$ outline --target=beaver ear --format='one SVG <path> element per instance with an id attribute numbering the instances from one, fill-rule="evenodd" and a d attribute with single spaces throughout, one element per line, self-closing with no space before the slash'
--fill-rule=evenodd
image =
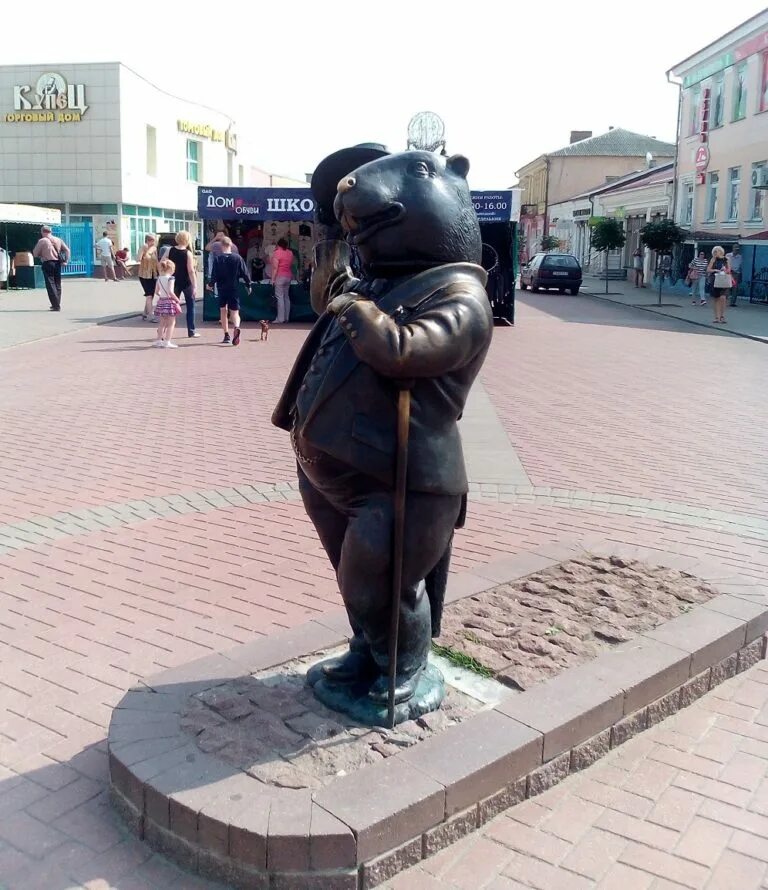
<path id="1" fill-rule="evenodd" d="M 453 155 L 447 159 L 447 167 L 461 177 L 466 179 L 470 166 L 469 160 L 465 156 L 457 154 L 458 155 Z"/>

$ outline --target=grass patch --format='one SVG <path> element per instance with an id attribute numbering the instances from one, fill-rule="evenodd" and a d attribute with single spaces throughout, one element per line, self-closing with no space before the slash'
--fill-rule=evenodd
<path id="1" fill-rule="evenodd" d="M 492 678 L 494 675 L 492 671 L 483 665 L 474 658 L 452 648 L 441 646 L 433 642 L 432 645 L 432 651 L 436 654 L 446 659 L 457 666 L 475 673 L 486 678 Z"/>

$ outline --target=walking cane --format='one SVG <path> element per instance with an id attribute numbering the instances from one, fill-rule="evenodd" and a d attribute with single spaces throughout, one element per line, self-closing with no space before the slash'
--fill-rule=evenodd
<path id="1" fill-rule="evenodd" d="M 395 697 L 400 608 L 403 567 L 405 510 L 409 434 L 410 404 L 410 381 L 400 381 L 399 385 L 397 419 L 397 444 L 395 474 L 393 548 L 392 587 L 389 652 L 388 725 L 391 730 L 395 725 Z"/>

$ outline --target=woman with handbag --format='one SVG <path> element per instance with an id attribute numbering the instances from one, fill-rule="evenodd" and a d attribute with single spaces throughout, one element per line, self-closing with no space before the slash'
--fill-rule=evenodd
<path id="1" fill-rule="evenodd" d="M 707 275 L 712 277 L 712 289 L 714 316 L 714 323 L 725 324 L 725 308 L 727 298 L 733 283 L 732 281 L 729 261 L 725 256 L 724 248 L 716 245 L 712 250 L 712 257 L 707 267 Z"/>
<path id="2" fill-rule="evenodd" d="M 145 301 L 144 311 L 142 317 L 145 320 L 156 323 L 158 319 L 154 316 L 153 307 L 153 302 L 158 274 L 158 260 L 155 235 L 147 234 L 144 243 L 139 252 L 137 259 L 139 270 L 138 275 L 143 290 Z"/>

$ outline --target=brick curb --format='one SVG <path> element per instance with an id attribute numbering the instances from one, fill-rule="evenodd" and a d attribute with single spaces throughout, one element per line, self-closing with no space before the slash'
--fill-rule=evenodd
<path id="1" fill-rule="evenodd" d="M 726 334 L 747 339 L 764 344 L 768 344 L 768 339 L 751 334 L 741 332 L 731 329 L 715 328 L 710 324 L 676 316 L 661 311 L 657 308 L 624 303 L 623 301 L 615 300 L 603 294 L 599 294 L 582 288 L 581 294 L 630 309 L 647 312 L 682 323 L 707 329 L 716 333 Z"/>
<path id="2" fill-rule="evenodd" d="M 345 611 L 338 609 L 293 630 L 236 647 L 224 655 L 213 655 L 161 673 L 127 692 L 114 711 L 108 737 L 112 801 L 133 832 L 180 865 L 209 878 L 252 890 L 368 890 L 476 829 L 503 810 L 549 788 L 570 774 L 586 767 L 633 736 L 695 701 L 710 689 L 765 657 L 768 622 L 768 591 L 719 564 L 596 540 L 588 546 L 556 545 L 517 555 L 450 578 L 447 600 L 455 601 L 585 553 L 637 559 L 687 572 L 713 584 L 722 594 L 689 613 L 683 614 L 598 657 L 504 701 L 395 756 L 337 779 L 318 791 L 281 789 L 264 785 L 200 750 L 179 727 L 179 714 L 190 694 L 345 642 L 348 630 Z"/>

